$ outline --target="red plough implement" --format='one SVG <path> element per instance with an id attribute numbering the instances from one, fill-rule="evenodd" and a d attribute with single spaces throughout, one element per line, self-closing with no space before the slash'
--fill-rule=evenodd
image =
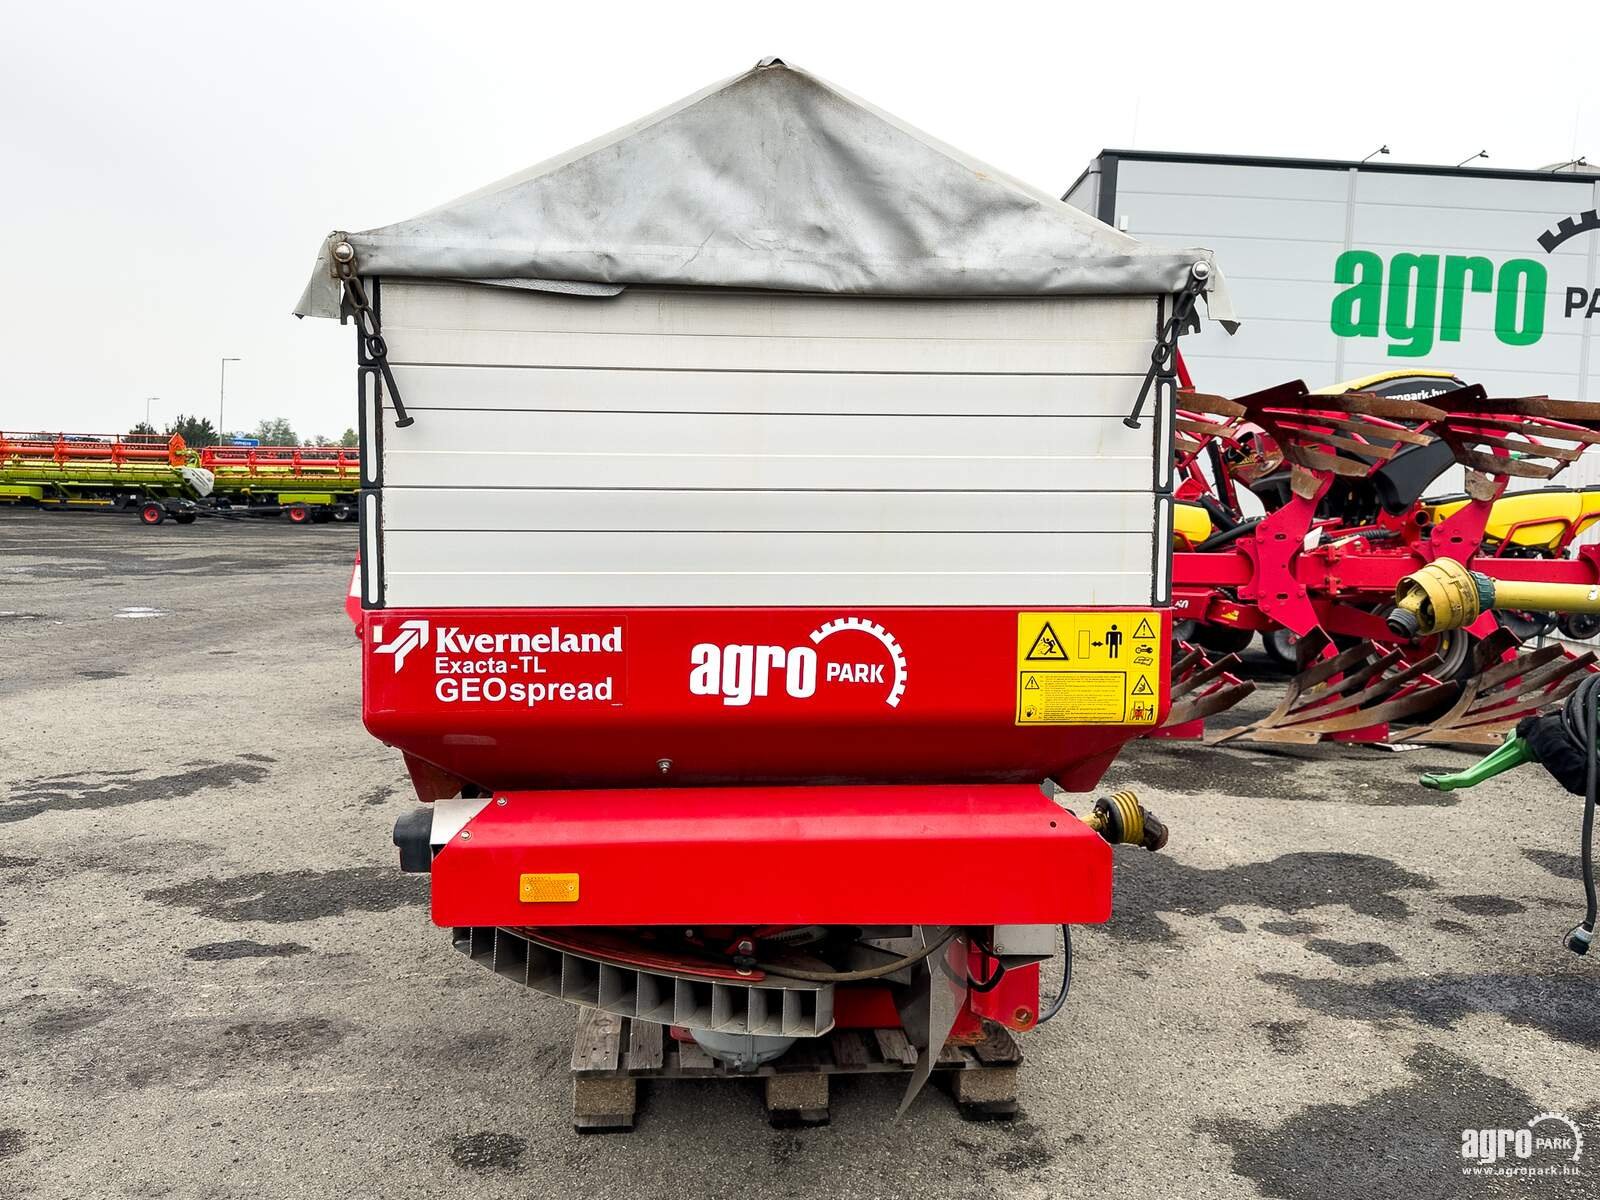
<path id="1" fill-rule="evenodd" d="M 1429 722 L 1399 731 L 1392 736 L 1395 742 L 1411 744 L 1494 745 L 1504 740 L 1508 729 L 1525 716 L 1565 700 L 1596 661 L 1594 651 L 1575 654 L 1556 642 L 1526 653 L 1518 653 L 1516 636 L 1506 629 L 1496 630 L 1476 646 L 1474 672 L 1459 689 L 1437 684 L 1439 701 L 1447 699 L 1446 690 L 1459 690 L 1459 696 L 1448 709 Z"/>
<path id="2" fill-rule="evenodd" d="M 1175 644 L 1175 655 L 1171 670 L 1171 706 L 1166 720 L 1149 735 L 1158 738 L 1199 739 L 1204 736 L 1204 723 L 1207 718 L 1227 710 L 1255 691 L 1254 683 L 1242 680 L 1231 671 L 1241 664 L 1237 654 L 1229 654 L 1214 661 L 1198 646 L 1181 642 Z"/>
<path id="3" fill-rule="evenodd" d="M 1537 614 L 1484 614 L 1468 627 L 1411 642 L 1395 636 L 1383 619 L 1399 580 L 1440 557 L 1453 559 L 1496 580 L 1600 584 L 1600 559 L 1592 546 L 1571 553 L 1571 540 L 1593 518 L 1564 491 L 1554 513 L 1537 492 L 1505 497 L 1511 479 L 1548 481 L 1600 439 L 1600 406 L 1538 397 L 1490 398 L 1480 386 L 1456 386 L 1422 400 L 1368 391 L 1320 394 L 1296 381 L 1234 400 L 1185 392 L 1177 442 L 1179 497 L 1229 526 L 1209 536 L 1181 535 L 1174 561 L 1175 608 L 1203 645 L 1241 648 L 1251 632 L 1261 632 L 1270 647 L 1294 644 L 1303 670 L 1273 714 L 1223 735 L 1222 740 L 1313 742 L 1323 739 L 1481 744 L 1498 740 L 1521 717 L 1563 696 L 1594 660 L 1553 646 L 1523 656 L 1513 627 L 1549 628 Z M 1425 500 L 1422 491 L 1452 464 L 1464 468 L 1466 496 L 1446 501 Z M 1248 521 L 1239 512 L 1239 487 L 1251 490 L 1269 511 Z M 1499 505 L 1518 506 L 1522 516 L 1501 514 Z"/>

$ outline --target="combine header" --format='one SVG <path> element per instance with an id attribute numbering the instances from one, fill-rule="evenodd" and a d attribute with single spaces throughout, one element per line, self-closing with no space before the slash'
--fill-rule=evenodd
<path id="1" fill-rule="evenodd" d="M 151 525 L 163 523 L 169 515 L 182 524 L 194 521 L 198 514 L 195 502 L 211 494 L 215 482 L 212 472 L 202 467 L 179 435 L 170 437 L 19 434 L 0 433 L 0 502 L 59 507 L 106 508 L 137 507 L 141 521 Z"/>
<path id="2" fill-rule="evenodd" d="M 1129 793 L 1084 800 L 1126 742 L 1169 716 L 1172 344 L 1200 295 L 1226 316 L 1220 277 L 1204 251 L 1156 252 L 774 59 L 606 138 L 404 224 L 329 238 L 299 312 L 355 319 L 359 334 L 363 715 L 368 730 L 402 752 L 420 802 L 394 829 L 404 870 L 431 872 L 432 915 L 465 957 L 517 985 L 582 1008 L 573 1058 L 579 1128 L 628 1127 L 638 1078 L 760 1076 L 774 1119 L 824 1120 L 831 1073 L 900 1071 L 908 1104 L 937 1067 L 972 1114 L 1014 1112 L 1018 1051 L 1012 1036 L 1054 1016 L 1067 992 L 1041 1003 L 1039 970 L 1074 924 L 1106 921 L 1111 907 L 1111 842 L 1160 847 L 1167 833 Z"/>
<path id="3" fill-rule="evenodd" d="M 204 516 L 281 516 L 294 524 L 352 520 L 360 486 L 358 452 L 343 448 L 209 446 L 197 451 L 187 447 L 181 436 L 51 435 L 0 434 L 0 502 L 71 508 L 136 508 L 143 524 L 158 525 L 170 518 L 184 525 Z"/>
<path id="4" fill-rule="evenodd" d="M 214 473 L 219 505 L 282 515 L 293 524 L 353 520 L 360 485 L 358 451 L 336 447 L 212 446 L 200 451 L 200 464 Z"/>

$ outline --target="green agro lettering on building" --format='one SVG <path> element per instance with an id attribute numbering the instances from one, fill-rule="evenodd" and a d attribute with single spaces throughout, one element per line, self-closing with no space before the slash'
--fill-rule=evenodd
<path id="1" fill-rule="evenodd" d="M 1421 357 L 1430 353 L 1436 342 L 1460 342 L 1464 311 L 1472 295 L 1493 296 L 1493 328 L 1498 341 L 1515 347 L 1538 343 L 1544 332 L 1548 273 L 1540 261 L 1524 258 L 1507 259 L 1497 270 L 1488 257 L 1397 253 L 1387 263 L 1374 251 L 1354 248 L 1341 254 L 1335 263 L 1335 282 L 1347 286 L 1333 298 L 1331 313 L 1331 329 L 1339 337 L 1389 337 L 1388 356 Z"/>

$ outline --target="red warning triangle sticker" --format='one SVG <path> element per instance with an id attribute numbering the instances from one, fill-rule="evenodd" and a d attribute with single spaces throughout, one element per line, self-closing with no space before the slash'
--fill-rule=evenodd
<path id="1" fill-rule="evenodd" d="M 1153 695 L 1153 691 L 1147 677 L 1141 675 L 1132 690 L 1130 695 L 1137 696 Z"/>

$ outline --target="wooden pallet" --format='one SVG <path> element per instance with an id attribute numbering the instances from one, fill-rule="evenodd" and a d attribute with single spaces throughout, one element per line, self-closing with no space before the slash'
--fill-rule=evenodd
<path id="1" fill-rule="evenodd" d="M 801 1039 L 777 1061 L 742 1071 L 719 1062 L 693 1042 L 671 1039 L 664 1026 L 585 1008 L 579 1011 L 572 1056 L 574 1128 L 581 1133 L 626 1131 L 633 1127 L 638 1105 L 638 1084 L 644 1080 L 761 1080 L 768 1121 L 776 1127 L 819 1125 L 829 1122 L 829 1076 L 909 1073 L 918 1056 L 900 1029 L 838 1030 L 824 1037 Z M 950 1093 L 963 1117 L 975 1120 L 1009 1119 L 1017 1114 L 1016 1082 L 1023 1055 L 1009 1032 L 997 1025 L 988 1025 L 985 1040 L 972 1046 L 947 1044 L 936 1061 L 933 1078 Z"/>

